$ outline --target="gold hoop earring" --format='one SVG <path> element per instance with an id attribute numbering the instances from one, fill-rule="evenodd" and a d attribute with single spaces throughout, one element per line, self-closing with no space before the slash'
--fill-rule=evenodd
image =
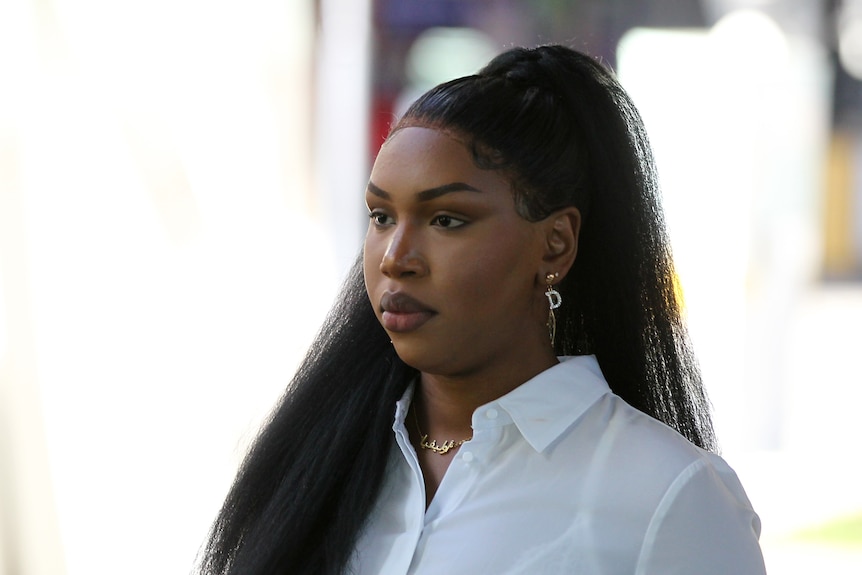
<path id="1" fill-rule="evenodd" d="M 549 313 L 547 325 L 549 331 L 550 341 L 553 348 L 554 347 L 556 331 L 556 320 L 554 310 L 560 307 L 562 302 L 561 294 L 554 288 L 554 281 L 559 277 L 559 273 L 549 273 L 546 275 L 547 289 L 545 294 L 549 302 Z"/>

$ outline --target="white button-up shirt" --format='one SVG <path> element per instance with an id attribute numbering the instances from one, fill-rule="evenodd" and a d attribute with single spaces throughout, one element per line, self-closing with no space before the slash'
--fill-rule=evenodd
<path id="1" fill-rule="evenodd" d="M 427 511 L 422 472 L 404 424 L 412 396 L 412 387 L 397 404 L 393 428 L 395 441 L 384 487 L 355 551 L 351 571 L 359 575 L 609 574 L 628 575 L 750 575 L 766 573 L 758 542 L 760 523 L 733 470 L 719 457 L 694 446 L 670 428 L 635 409 L 610 391 L 594 356 L 569 357 L 504 396 L 476 410 L 472 418 L 473 438 L 462 446 L 451 463 Z"/>

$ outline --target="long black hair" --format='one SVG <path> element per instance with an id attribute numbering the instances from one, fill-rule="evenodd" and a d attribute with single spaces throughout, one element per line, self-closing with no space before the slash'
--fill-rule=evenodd
<path id="1" fill-rule="evenodd" d="M 539 220 L 563 206 L 578 206 L 583 218 L 576 263 L 558 287 L 565 304 L 558 310 L 556 352 L 561 355 L 595 354 L 613 391 L 633 406 L 671 426 L 695 444 L 707 449 L 716 448 L 709 411 L 681 314 L 670 253 L 659 204 L 654 166 L 643 124 L 633 104 L 610 72 L 589 57 L 559 45 L 530 49 L 516 48 L 499 55 L 477 74 L 444 83 L 419 98 L 394 127 L 422 126 L 454 132 L 469 142 L 478 167 L 501 170 L 513 181 L 519 213 L 528 220 Z M 340 574 L 347 569 L 355 542 L 380 490 L 391 446 L 394 405 L 417 372 L 398 358 L 365 293 L 361 261 L 356 262 L 333 309 L 290 385 L 246 457 L 201 554 L 199 573 L 206 575 Z"/>

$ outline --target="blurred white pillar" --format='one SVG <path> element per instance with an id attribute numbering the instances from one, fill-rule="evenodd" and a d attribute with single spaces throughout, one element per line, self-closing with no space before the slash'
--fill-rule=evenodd
<path id="1" fill-rule="evenodd" d="M 0 575 L 128 575 L 188 572 L 251 436 L 282 391 L 328 305 L 333 277 L 329 240 L 311 213 L 311 98 L 312 0 L 256 0 L 240 4 L 176 0 L 122 3 L 93 0 L 0 0 Z M 308 306 L 309 285 L 323 303 Z"/>
<path id="2" fill-rule="evenodd" d="M 10 126 L 0 120 L 0 575 L 60 575 L 65 572 L 46 445 L 44 424 L 38 383 L 37 358 L 33 333 L 31 300 L 29 294 L 26 233 L 24 229 L 19 189 L 16 189 L 15 155 L 10 153 Z"/>
<path id="3" fill-rule="evenodd" d="M 363 194 L 369 171 L 369 116 L 371 92 L 371 45 L 372 39 L 371 0 L 321 0 L 321 19 L 318 40 L 316 116 L 315 121 L 316 151 L 315 171 L 321 196 L 324 222 L 328 223 L 335 239 L 336 264 L 342 273 L 349 267 L 358 253 L 365 226 L 363 215 Z"/>
<path id="4" fill-rule="evenodd" d="M 0 2 L 0 575 L 61 575 L 65 570 L 49 464 L 39 386 L 28 258 L 29 244 L 25 224 L 19 148 L 22 129 L 21 110 L 37 75 L 51 64 L 53 38 L 45 17 L 36 18 L 37 12 L 28 1 Z"/>

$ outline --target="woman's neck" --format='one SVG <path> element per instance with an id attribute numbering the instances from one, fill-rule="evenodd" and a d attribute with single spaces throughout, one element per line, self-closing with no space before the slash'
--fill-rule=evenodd
<path id="1" fill-rule="evenodd" d="M 524 358 L 494 368 L 468 374 L 446 375 L 422 373 L 415 397 L 414 408 L 422 424 L 422 431 L 431 438 L 444 440 L 468 438 L 472 432 L 471 423 L 473 414 L 477 408 L 499 398 L 508 393 L 536 375 L 555 365 L 558 361 L 550 349 L 548 353 L 531 361 L 524 361 Z"/>

